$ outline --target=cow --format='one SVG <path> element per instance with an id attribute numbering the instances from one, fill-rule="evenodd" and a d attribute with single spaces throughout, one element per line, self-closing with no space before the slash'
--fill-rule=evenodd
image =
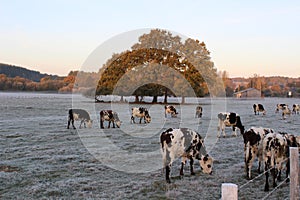
<path id="1" fill-rule="evenodd" d="M 282 118 L 285 119 L 286 119 L 286 116 L 289 115 L 290 117 L 291 113 L 291 110 L 287 107 L 289 106 L 284 106 L 282 109 Z"/>
<path id="2" fill-rule="evenodd" d="M 68 114 L 68 122 L 67 129 L 69 129 L 70 124 L 70 122 L 75 130 L 77 128 L 74 125 L 74 120 L 82 121 L 80 123 L 79 129 L 80 128 L 83 123 L 85 128 L 86 128 L 86 123 L 89 128 L 91 128 L 92 124 L 93 121 L 91 119 L 89 114 L 86 110 L 80 109 L 69 109 Z"/>
<path id="3" fill-rule="evenodd" d="M 135 123 L 135 117 L 139 117 L 140 119 L 140 123 L 139 121 L 140 125 L 143 118 L 144 119 L 144 123 L 150 123 L 151 121 L 151 116 L 149 114 L 149 110 L 148 112 L 147 108 L 142 107 L 136 108 L 138 107 L 133 107 L 132 109 L 131 122 Z"/>
<path id="4" fill-rule="evenodd" d="M 265 110 L 263 105 L 261 104 L 253 104 L 253 106 L 254 114 L 257 115 L 255 114 L 259 115 L 259 112 L 262 112 L 264 116 L 266 114 L 266 110 Z"/>
<path id="5" fill-rule="evenodd" d="M 166 119 L 169 113 L 173 119 L 174 118 L 177 117 L 178 112 L 177 112 L 175 107 L 171 105 L 165 105 L 165 115 Z"/>
<path id="6" fill-rule="evenodd" d="M 200 166 L 202 169 L 203 173 L 212 174 L 213 159 L 207 154 L 202 137 L 197 132 L 187 128 L 182 128 L 176 129 L 170 128 L 163 132 L 162 132 L 160 136 L 161 152 L 163 160 L 163 166 L 166 172 L 166 179 L 167 183 L 171 183 L 170 178 L 171 166 L 174 160 L 180 157 L 182 158 L 181 164 L 180 175 L 183 176 L 183 168 L 188 158 L 190 161 L 190 167 L 191 175 L 195 175 L 194 168 L 193 169 L 194 159 L 199 160 Z"/>
<path id="7" fill-rule="evenodd" d="M 225 131 L 225 127 L 227 127 L 232 126 L 233 132 L 234 135 L 237 136 L 236 127 L 240 129 L 240 132 L 243 136 L 244 132 L 244 127 L 242 124 L 240 117 L 237 113 L 231 112 L 222 112 L 218 114 L 218 121 L 219 119 L 218 126 L 218 132 L 217 136 L 220 137 L 220 128 L 224 138 L 225 137 L 226 137 Z"/>
<path id="8" fill-rule="evenodd" d="M 289 148 L 287 140 L 282 134 L 274 132 L 275 133 L 269 133 L 264 137 L 263 142 L 263 157 L 265 169 L 264 168 L 266 178 L 266 182 L 265 184 L 264 191 L 269 191 L 269 184 L 268 180 L 269 176 L 269 170 L 270 170 L 273 177 L 273 187 L 274 187 L 278 186 L 277 185 L 276 181 L 281 179 L 281 170 L 282 170 L 285 163 L 286 168 L 286 177 L 288 177 L 289 171 L 289 161 L 288 157 L 289 152 Z"/>
<path id="9" fill-rule="evenodd" d="M 108 128 L 110 128 L 110 124 L 112 123 L 113 124 L 113 128 L 115 128 L 115 123 L 116 125 L 119 129 L 121 125 L 121 121 L 120 121 L 117 113 L 111 110 L 103 110 L 101 111 L 100 112 L 100 128 L 103 129 L 104 129 L 103 121 L 104 123 L 104 121 L 108 121 L 109 122 L 108 124 Z"/>
<path id="10" fill-rule="evenodd" d="M 276 107 L 275 113 L 278 113 L 280 111 L 278 110 L 282 110 L 285 108 L 283 107 L 288 107 L 288 105 L 286 104 L 277 104 Z"/>
<path id="11" fill-rule="evenodd" d="M 300 109 L 300 105 L 298 104 L 293 104 L 292 114 L 299 114 Z"/>
<path id="12" fill-rule="evenodd" d="M 202 116 L 203 109 L 202 106 L 201 107 L 200 105 L 196 107 L 196 112 L 195 117 L 197 118 L 201 118 Z"/>
<path id="13" fill-rule="evenodd" d="M 251 173 L 251 169 L 254 161 L 257 156 L 258 159 L 258 173 L 260 173 L 261 164 L 263 161 L 263 140 L 265 135 L 269 133 L 273 133 L 274 131 L 273 130 L 269 128 L 256 127 L 252 127 L 246 131 L 243 135 L 244 143 L 245 166 L 246 175 L 247 179 L 252 179 Z"/>

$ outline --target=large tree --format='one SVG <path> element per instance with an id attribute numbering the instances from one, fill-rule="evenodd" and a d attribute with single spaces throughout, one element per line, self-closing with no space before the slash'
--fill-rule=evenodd
<path id="1" fill-rule="evenodd" d="M 210 60 L 209 52 L 203 42 L 201 44 L 198 40 L 188 39 L 182 44 L 180 36 L 174 36 L 169 32 L 162 30 L 156 29 L 147 34 L 140 36 L 138 43 L 132 46 L 132 50 L 116 54 L 100 69 L 101 76 L 96 91 L 96 95 L 100 95 L 115 94 L 119 95 L 154 96 L 153 101 L 157 101 L 157 97 L 164 94 L 166 98 L 168 95 L 187 96 L 203 96 L 209 94 L 209 92 L 218 93 L 215 91 L 209 91 L 208 87 L 215 88 L 219 87 L 218 77 L 214 65 Z"/>

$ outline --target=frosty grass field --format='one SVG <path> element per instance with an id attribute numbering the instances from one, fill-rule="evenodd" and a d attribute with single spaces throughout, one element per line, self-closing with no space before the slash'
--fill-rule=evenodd
<path id="1" fill-rule="evenodd" d="M 216 113 L 222 111 L 232 111 L 240 114 L 242 122 L 246 129 L 255 126 L 269 127 L 277 130 L 299 135 L 300 115 L 292 115 L 283 121 L 280 114 L 275 114 L 275 104 L 280 103 L 286 103 L 290 106 L 295 103 L 300 103 L 300 99 L 292 98 L 268 98 L 256 100 L 217 99 L 212 101 L 208 98 L 198 100 L 204 109 L 202 120 L 194 118 L 196 105 L 176 105 L 179 112 L 178 118 L 164 118 L 163 105 L 142 105 L 149 108 L 152 119 L 151 124 L 130 124 L 130 110 L 135 104 L 101 103 L 94 104 L 93 100 L 82 97 L 63 94 L 17 93 L 0 93 L 1 108 L 0 113 L 0 199 L 221 199 L 221 183 L 233 183 L 239 186 L 239 199 L 263 199 L 268 193 L 263 191 L 264 187 L 265 176 L 261 176 L 252 182 L 246 180 L 244 168 L 243 139 L 239 133 L 237 138 L 232 136 L 230 127 L 226 129 L 227 137 L 217 139 L 217 118 Z M 202 174 L 197 161 L 195 165 L 196 176 L 190 176 L 188 164 L 185 168 L 185 175 L 180 178 L 179 173 L 180 161 L 178 160 L 173 164 L 171 178 L 172 184 L 166 184 L 159 149 L 159 135 L 164 129 L 169 128 L 187 127 L 197 130 L 205 139 L 206 148 L 214 159 L 213 175 Z M 67 110 L 73 106 L 87 109 L 94 121 L 92 129 L 66 129 L 67 123 Z M 111 129 L 99 130 L 99 110 L 112 108 L 117 111 L 123 124 L 120 129 Z M 267 198 L 270 199 L 289 199 L 289 184 L 285 183 Z M 255 116 L 252 109 L 253 103 L 262 103 L 267 111 L 267 115 Z M 253 168 L 253 175 L 258 176 L 256 161 Z M 80 126 L 77 121 L 76 127 Z"/>

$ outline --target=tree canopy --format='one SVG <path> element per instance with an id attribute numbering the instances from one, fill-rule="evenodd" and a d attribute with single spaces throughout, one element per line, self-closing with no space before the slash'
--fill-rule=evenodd
<path id="1" fill-rule="evenodd" d="M 210 59 L 209 53 L 204 42 L 200 42 L 189 38 L 183 42 L 179 36 L 173 36 L 171 33 L 164 30 L 155 29 L 151 30 L 149 34 L 145 34 L 139 37 L 139 42 L 133 45 L 131 50 L 126 51 L 119 54 L 114 54 L 104 65 L 99 71 L 101 75 L 96 90 L 96 95 L 102 95 L 115 94 L 123 96 L 127 95 L 146 96 L 151 96 L 156 97 L 165 94 L 165 96 L 170 95 L 186 97 L 187 96 L 194 96 L 201 97 L 213 93 L 214 96 L 219 92 L 222 81 L 217 80 L 218 78 L 217 71 Z"/>

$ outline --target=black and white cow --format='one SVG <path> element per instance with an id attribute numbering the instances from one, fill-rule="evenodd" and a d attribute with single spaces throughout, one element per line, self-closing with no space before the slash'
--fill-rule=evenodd
<path id="1" fill-rule="evenodd" d="M 222 112 L 218 114 L 218 121 L 219 119 L 218 126 L 218 132 L 217 136 L 220 137 L 220 129 L 223 134 L 224 137 L 226 137 L 225 131 L 225 127 L 227 127 L 232 126 L 233 132 L 234 135 L 237 136 L 236 127 L 240 129 L 240 133 L 243 134 L 244 134 L 244 127 L 242 124 L 240 117 L 237 113 L 229 112 Z"/>
<path id="2" fill-rule="evenodd" d="M 197 106 L 196 108 L 196 112 L 195 117 L 197 118 L 201 118 L 202 116 L 203 109 L 202 106 Z"/>
<path id="3" fill-rule="evenodd" d="M 281 110 L 282 110 L 286 107 L 288 107 L 288 105 L 286 104 L 277 104 L 276 107 L 275 113 L 278 113 L 280 109 Z"/>
<path id="4" fill-rule="evenodd" d="M 89 128 L 91 128 L 92 124 L 93 121 L 91 119 L 89 114 L 86 110 L 80 109 L 70 109 L 68 113 L 68 121 L 67 130 L 68 128 L 69 130 L 70 122 L 75 130 L 77 128 L 74 125 L 74 120 L 82 121 L 80 123 L 80 125 L 79 127 L 80 129 L 83 122 L 85 129 L 86 127 L 86 123 Z"/>
<path id="5" fill-rule="evenodd" d="M 257 113 L 259 116 L 259 112 L 262 112 L 264 116 L 266 114 L 266 110 L 265 110 L 263 105 L 261 104 L 254 104 L 253 107 L 254 112 L 255 116 Z"/>
<path id="6" fill-rule="evenodd" d="M 191 175 L 195 174 L 193 169 L 194 159 L 199 160 L 200 165 L 204 173 L 211 174 L 212 172 L 213 159 L 207 154 L 202 137 L 197 132 L 187 128 L 176 129 L 171 128 L 161 133 L 160 138 L 161 148 L 161 152 L 163 160 L 163 166 L 166 171 L 166 181 L 170 184 L 170 176 L 171 166 L 174 160 L 180 157 L 182 158 L 180 173 L 180 175 L 183 175 L 183 168 L 186 163 L 186 160 L 189 159 L 190 161 L 190 167 Z"/>
<path id="7" fill-rule="evenodd" d="M 270 133 L 265 136 L 265 137 L 263 141 L 263 155 L 265 170 L 266 180 L 265 187 L 264 191 L 269 191 L 269 170 L 270 170 L 273 177 L 273 187 L 274 187 L 278 186 L 277 185 L 276 181 L 281 179 L 281 171 L 283 168 L 285 164 L 286 168 L 286 177 L 288 177 L 289 171 L 289 161 L 288 156 L 289 148 L 287 140 L 282 134 L 278 133 Z"/>
<path id="8" fill-rule="evenodd" d="M 285 119 L 286 119 L 286 116 L 289 115 L 290 117 L 291 113 L 291 110 L 287 107 L 289 106 L 284 106 L 282 109 L 282 118 Z"/>
<path id="9" fill-rule="evenodd" d="M 243 135 L 244 143 L 245 167 L 246 175 L 248 179 L 252 179 L 251 172 L 252 166 L 254 161 L 257 156 L 258 159 L 258 173 L 260 173 L 261 164 L 263 161 L 263 140 L 265 135 L 271 132 L 275 132 L 272 129 L 259 127 L 252 127 L 246 131 Z"/>
<path id="10" fill-rule="evenodd" d="M 165 116 L 167 119 L 168 114 L 172 115 L 170 116 L 174 118 L 177 117 L 178 112 L 177 112 L 175 107 L 171 105 L 166 105 L 165 108 Z"/>
<path id="11" fill-rule="evenodd" d="M 108 121 L 108 128 L 110 128 L 110 124 L 113 123 L 113 128 L 115 128 L 115 123 L 116 125 L 119 129 L 121 125 L 121 121 L 120 121 L 117 113 L 111 110 L 103 110 L 101 111 L 100 112 L 100 128 L 103 129 L 104 129 L 104 124 L 103 126 L 104 121 Z"/>
<path id="12" fill-rule="evenodd" d="M 133 107 L 132 110 L 131 120 L 134 124 L 135 122 L 135 117 L 136 117 L 140 118 L 140 122 L 138 123 L 141 123 L 141 120 L 144 119 L 144 123 L 150 123 L 151 121 L 151 116 L 149 114 L 149 110 L 148 112 L 147 108 L 142 107 L 136 108 L 138 107 Z"/>
<path id="13" fill-rule="evenodd" d="M 300 105 L 298 104 L 293 104 L 293 106 L 292 113 L 295 114 L 299 114 L 300 109 Z"/>

